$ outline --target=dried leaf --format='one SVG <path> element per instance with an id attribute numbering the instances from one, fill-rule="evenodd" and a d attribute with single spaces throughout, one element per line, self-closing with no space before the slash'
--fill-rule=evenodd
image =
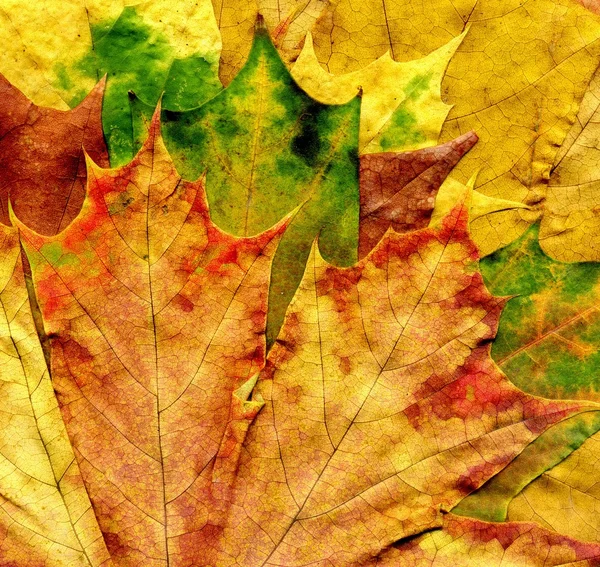
<path id="1" fill-rule="evenodd" d="M 231 400 L 236 401 L 236 391 L 264 365 L 266 304 L 271 259 L 282 225 L 255 238 L 238 239 L 221 232 L 209 221 L 202 182 L 181 182 L 158 135 L 159 125 L 155 121 L 146 144 L 132 163 L 119 170 L 102 170 L 90 162 L 88 197 L 79 216 L 59 236 L 43 237 L 21 226 L 46 329 L 51 338 L 53 383 L 90 498 L 107 547 L 115 565 L 164 566 L 168 536 L 176 535 L 186 521 L 198 520 L 207 511 L 199 505 L 194 512 L 186 503 L 194 499 L 194 482 L 204 469 L 211 470 L 225 432 L 242 426 L 261 405 L 249 403 L 253 411 L 244 409 L 238 425 L 228 425 Z"/>
<path id="2" fill-rule="evenodd" d="M 479 169 L 477 189 L 488 196 L 523 203 L 532 209 L 509 210 L 472 223 L 471 230 L 485 255 L 513 241 L 542 215 L 554 215 L 559 206 L 552 204 L 553 190 L 547 193 L 547 185 L 557 152 L 573 122 L 588 83 L 597 66 L 600 53 L 600 19 L 571 0 L 489 0 L 452 2 L 445 0 L 429 0 L 417 3 L 410 0 L 362 1 L 341 0 L 331 4 L 328 12 L 321 17 L 313 33 L 317 57 L 329 72 L 337 74 L 362 68 L 389 50 L 395 60 L 402 61 L 425 55 L 461 33 L 469 23 L 469 31 L 450 63 L 442 85 L 444 100 L 453 106 L 441 135 L 441 141 L 448 141 L 469 130 L 475 130 L 481 139 L 476 147 L 457 167 L 453 175 L 464 184 Z M 559 217 L 577 202 L 561 200 Z"/>
<path id="3" fill-rule="evenodd" d="M 551 174 L 547 193 L 546 212 L 541 223 L 539 236 L 542 249 L 553 258 L 566 262 L 596 261 L 600 260 L 600 241 L 598 237 L 600 225 L 598 221 L 598 188 L 600 184 L 598 170 L 600 123 L 600 73 L 596 72 L 582 102 L 577 118 L 557 156 Z"/>
<path id="4" fill-rule="evenodd" d="M 497 337 L 492 348 L 492 357 L 518 387 L 533 394 L 554 398 L 574 398 L 600 400 L 600 384 L 598 374 L 600 362 L 600 318 L 598 313 L 600 276 L 600 263 L 567 264 L 555 261 L 541 251 L 538 241 L 538 227 L 534 226 L 516 242 L 483 260 L 481 264 L 482 273 L 494 294 L 515 296 L 508 304 L 503 313 Z"/>
<path id="5" fill-rule="evenodd" d="M 365 257 L 378 243 L 391 226 L 396 232 L 406 232 L 428 226 L 433 209 L 436 194 L 445 178 L 466 152 L 470 150 L 477 141 L 476 133 L 471 132 L 443 145 L 399 154 L 390 153 L 368 154 L 360 156 L 360 215 L 359 238 L 359 258 Z"/>
<path id="6" fill-rule="evenodd" d="M 131 119 L 127 95 L 128 90 L 134 90 L 155 104 L 164 89 L 166 107 L 193 107 L 214 95 L 220 87 L 217 77 L 221 41 L 210 0 L 154 0 L 146 2 L 126 0 L 46 0 L 42 4 L 20 0 L 0 0 L 0 39 L 4 49 L 0 57 L 0 72 L 37 104 L 64 110 L 76 106 L 106 73 L 108 80 L 103 112 L 103 124 L 113 164 L 128 162 L 133 156 Z"/>
<path id="7" fill-rule="evenodd" d="M 282 225 L 256 237 L 236 238 L 217 230 L 208 217 L 202 182 L 184 183 L 176 173 L 159 136 L 156 116 L 147 142 L 131 165 L 107 171 L 90 164 L 88 197 L 80 214 L 59 236 L 43 237 L 20 224 L 46 329 L 51 340 L 52 378 L 64 419 L 104 539 L 115 566 L 189 565 L 200 557 L 209 565 L 267 565 L 295 565 L 328 560 L 331 565 L 365 564 L 397 540 L 442 526 L 443 513 L 503 468 L 552 424 L 597 406 L 589 403 L 550 401 L 528 396 L 511 385 L 488 357 L 503 300 L 489 295 L 476 268 L 477 250 L 468 237 L 466 207 L 457 207 L 441 226 L 401 235 L 389 231 L 372 253 L 351 269 L 327 265 L 315 248 L 282 330 L 263 371 L 269 270 Z"/>
<path id="8" fill-rule="evenodd" d="M 286 62 L 293 61 L 298 55 L 302 41 L 317 19 L 328 4 L 327 0 L 265 0 L 250 0 L 242 2 L 238 0 L 213 0 L 214 10 L 223 41 L 223 49 L 219 73 L 224 85 L 228 85 L 243 66 L 249 52 L 254 32 L 255 22 L 259 14 L 264 17 L 268 27 L 273 33 L 273 37 L 281 55 Z"/>
<path id="9" fill-rule="evenodd" d="M 69 111 L 38 107 L 0 75 L 0 222 L 10 225 L 8 208 L 9 192 L 12 199 L 14 211 L 21 220 L 36 231 L 46 234 L 55 234 L 66 227 L 77 214 L 84 200 L 86 177 L 84 150 L 100 165 L 108 166 L 108 158 L 101 125 L 101 110 L 104 81 L 100 82 L 77 108 Z"/>
<path id="10" fill-rule="evenodd" d="M 2 481 L 0 500 L 0 561 L 2 565 L 60 567 L 71 565 L 94 567 L 110 565 L 110 560 L 100 532 L 61 417 L 33 320 L 24 279 L 18 231 L 0 225 L 0 366 L 3 370 L 0 374 L 0 474 Z"/>

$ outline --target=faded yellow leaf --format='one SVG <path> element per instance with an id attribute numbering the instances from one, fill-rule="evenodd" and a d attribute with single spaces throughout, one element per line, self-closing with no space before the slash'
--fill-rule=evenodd
<path id="1" fill-rule="evenodd" d="M 227 85 L 242 67 L 249 53 L 254 31 L 254 25 L 259 13 L 263 16 L 284 61 L 288 62 L 294 60 L 298 54 L 305 36 L 327 5 L 327 0 L 248 0 L 244 2 L 237 0 L 212 0 L 217 23 L 222 35 L 223 49 L 219 74 L 223 83 Z"/>
<path id="2" fill-rule="evenodd" d="M 556 259 L 569 262 L 600 260 L 600 218 L 598 214 L 600 210 L 600 170 L 598 166 L 600 159 L 600 76 L 597 72 L 593 78 L 581 104 L 577 118 L 557 156 L 551 173 L 544 216 L 540 228 L 540 245 L 547 254 Z"/>
<path id="3" fill-rule="evenodd" d="M 0 225 L 0 408 L 0 477 L 2 481 L 0 500 L 0 536 L 2 565 L 43 565 L 47 567 L 110 565 L 109 555 L 100 532 L 67 435 L 35 328 L 25 283 L 17 230 Z"/>
<path id="4" fill-rule="evenodd" d="M 451 40 L 445 45 L 423 58 L 407 62 L 395 62 L 389 51 L 362 69 L 354 72 L 336 76 L 329 73 L 321 66 L 314 51 L 312 36 L 309 32 L 304 47 L 292 69 L 292 75 L 302 88 L 315 99 L 326 104 L 343 104 L 355 97 L 358 91 L 362 89 L 362 98 L 359 149 L 360 153 L 373 153 L 385 151 L 397 152 L 423 148 L 436 144 L 441 128 L 451 108 L 442 101 L 440 93 L 442 77 L 450 59 L 464 38 L 463 34 Z"/>
<path id="5" fill-rule="evenodd" d="M 510 504 L 508 510 L 508 519 L 516 521 L 534 521 L 548 528 L 569 536 L 588 541 L 600 541 L 600 433 L 596 433 L 561 463 L 543 474 L 525 488 Z"/>
<path id="6" fill-rule="evenodd" d="M 547 185 L 556 154 L 574 120 L 588 83 L 597 66 L 600 53 L 600 18 L 571 0 L 487 0 L 452 3 L 441 0 L 427 0 L 421 3 L 365 0 L 359 4 L 346 0 L 340 0 L 319 21 L 313 32 L 316 52 L 320 62 L 332 73 L 362 68 L 389 49 L 396 60 L 404 60 L 427 53 L 462 32 L 466 24 L 470 24 L 469 32 L 451 61 L 443 83 L 444 101 L 454 105 L 442 132 L 441 141 L 448 141 L 469 130 L 476 131 L 481 140 L 455 170 L 455 177 L 465 183 L 474 170 L 480 170 L 476 188 L 488 196 L 517 201 L 530 206 L 532 210 L 512 210 L 487 216 L 471 227 L 484 255 L 512 241 L 547 210 L 552 211 L 552 203 L 545 204 Z"/>

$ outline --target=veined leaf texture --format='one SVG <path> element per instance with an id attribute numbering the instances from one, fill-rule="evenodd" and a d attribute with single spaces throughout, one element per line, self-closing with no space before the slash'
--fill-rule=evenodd
<path id="1" fill-rule="evenodd" d="M 600 565 L 599 481 L 600 437 L 600 217 L 596 187 L 599 183 L 600 7 L 588 0 L 279 0 L 84 0 L 0 1 L 0 567 L 375 567 Z"/>

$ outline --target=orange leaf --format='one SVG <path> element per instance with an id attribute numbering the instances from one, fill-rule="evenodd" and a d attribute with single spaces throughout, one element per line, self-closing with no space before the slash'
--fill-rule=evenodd
<path id="1" fill-rule="evenodd" d="M 367 257 L 350 269 L 328 265 L 314 247 L 304 278 L 287 314 L 281 334 L 265 362 L 265 323 L 271 259 L 285 223 L 253 238 L 237 238 L 221 232 L 210 222 L 202 181 L 188 184 L 178 176 L 160 138 L 157 112 L 144 147 L 132 163 L 118 170 L 103 170 L 89 163 L 88 196 L 78 217 L 59 236 L 43 237 L 20 224 L 46 329 L 51 341 L 52 378 L 68 433 L 109 553 L 117 567 L 245 566 L 366 565 L 396 541 L 443 525 L 443 513 L 505 466 L 553 423 L 597 406 L 584 402 L 545 401 L 517 390 L 495 366 L 488 353 L 504 301 L 488 293 L 476 268 L 478 253 L 468 234 L 466 206 L 458 206 L 440 226 L 400 235 L 390 231 Z"/>

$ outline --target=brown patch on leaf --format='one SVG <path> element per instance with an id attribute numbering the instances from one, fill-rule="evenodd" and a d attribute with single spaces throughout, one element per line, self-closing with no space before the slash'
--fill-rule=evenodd
<path id="1" fill-rule="evenodd" d="M 96 163 L 103 167 L 108 167 L 108 156 L 102 130 L 101 111 L 105 80 L 100 81 L 91 93 L 73 110 L 63 111 L 36 106 L 0 74 L 0 222 L 10 225 L 8 207 L 9 195 L 15 213 L 21 221 L 38 232 L 51 235 L 63 230 L 78 214 L 84 199 L 86 180 L 85 150 Z"/>
<path id="2" fill-rule="evenodd" d="M 360 206 L 359 257 L 363 258 L 374 248 L 389 227 L 400 233 L 423 228 L 428 224 L 434 207 L 436 194 L 445 179 L 464 154 L 479 140 L 474 132 L 470 132 L 442 145 L 409 152 L 367 154 L 360 156 Z"/>

